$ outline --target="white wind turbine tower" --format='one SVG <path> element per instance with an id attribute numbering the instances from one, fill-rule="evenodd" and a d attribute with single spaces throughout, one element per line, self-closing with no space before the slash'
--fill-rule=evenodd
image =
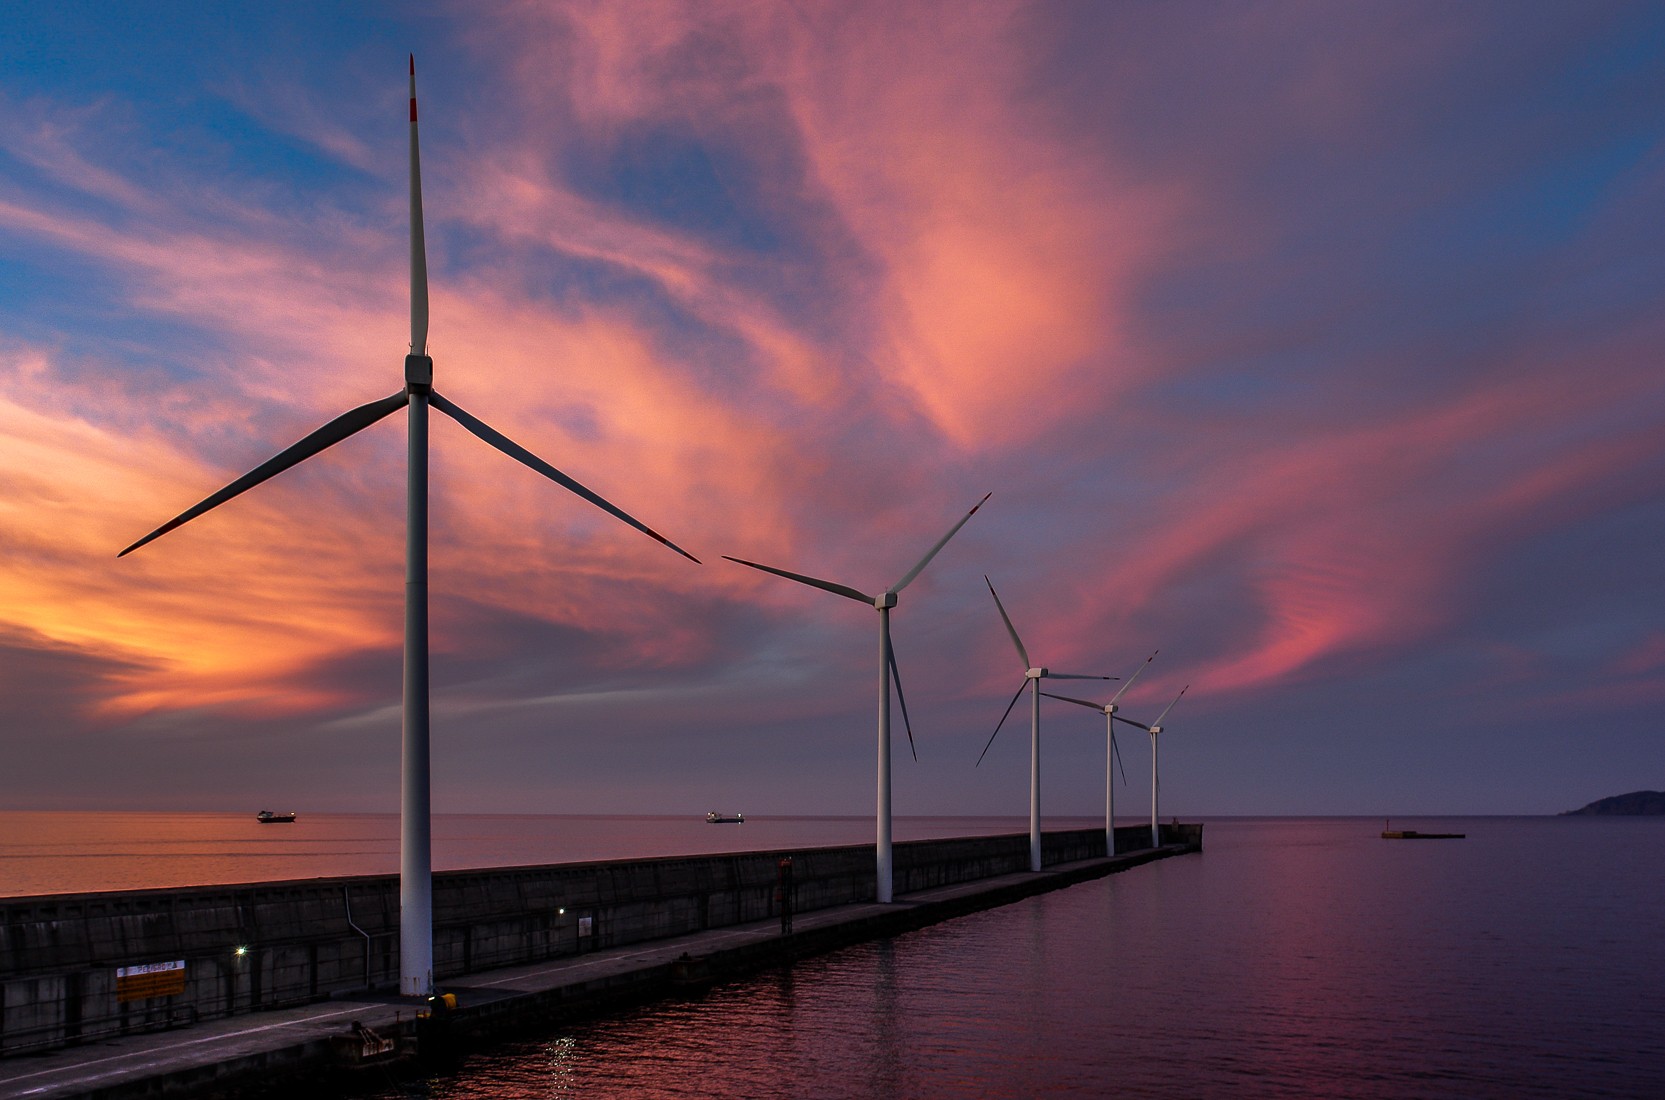
<path id="1" fill-rule="evenodd" d="M 1151 848 L 1160 847 L 1160 841 L 1158 817 L 1158 795 L 1159 791 L 1158 768 L 1158 737 L 1162 730 L 1161 721 L 1188 690 L 1189 685 L 1185 685 L 1181 691 L 1153 723 L 1146 725 L 1117 715 L 1116 719 L 1146 730 L 1151 739 Z"/>
<path id="2" fill-rule="evenodd" d="M 1114 824 L 1113 772 L 1119 760 L 1113 725 L 1115 720 L 1130 721 L 1117 716 L 1119 699 L 1153 660 L 1159 651 L 1155 651 L 1123 684 L 1108 703 L 1101 704 L 1048 692 L 1041 692 L 1046 696 L 1086 707 L 1103 713 L 1106 719 L 1105 822 L 1106 856 L 1116 855 Z"/>
<path id="3" fill-rule="evenodd" d="M 429 405 L 447 414 L 478 438 L 693 561 L 698 559 L 453 403 L 432 388 L 433 360 L 427 355 L 428 293 L 421 199 L 414 61 L 410 62 L 410 153 L 411 329 L 410 352 L 405 359 L 405 386 L 400 392 L 346 412 L 121 551 L 125 555 L 401 409 L 408 408 L 408 469 L 401 789 L 401 994 L 425 997 L 433 992 L 432 884 L 430 832 L 427 506 L 427 426 Z"/>
<path id="4" fill-rule="evenodd" d="M 876 831 L 876 900 L 882 904 L 893 901 L 893 870 L 892 853 L 890 683 L 894 680 L 911 750 L 913 741 L 898 670 L 892 649 L 889 620 L 890 610 L 896 606 L 898 594 L 913 580 L 990 497 L 991 493 L 986 495 L 963 517 L 896 583 L 876 597 L 840 584 L 725 555 L 728 560 L 840 595 L 874 607 L 880 615 L 879 641 L 880 645 Z"/>
<path id="5" fill-rule="evenodd" d="M 1024 682 L 1015 694 L 977 761 L 978 766 L 1026 687 L 1031 690 L 1030 803 L 1030 870 L 1036 872 L 1041 870 L 1039 755 L 1039 683 L 1042 678 L 1112 680 L 1116 677 L 1082 674 L 1073 674 L 1054 672 L 1045 667 L 1032 666 L 1026 650 L 989 579 L 984 576 L 1008 632 L 1026 669 Z"/>

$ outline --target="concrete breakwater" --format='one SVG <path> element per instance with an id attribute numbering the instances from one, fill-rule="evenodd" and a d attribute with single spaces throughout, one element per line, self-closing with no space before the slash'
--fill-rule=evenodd
<path id="1" fill-rule="evenodd" d="M 19 898 L 0 901 L 0 1055 L 40 1050 L 310 1002 L 397 983 L 398 882 L 394 875 L 244 885 Z M 434 876 L 436 981 L 441 985 L 465 975 L 767 919 L 776 913 L 777 862 L 783 854 L 793 856 L 795 908 L 801 913 L 873 900 L 873 856 L 869 845 L 770 852 L 587 863 L 440 873 Z M 904 842 L 894 850 L 898 894 L 1021 872 L 1028 866 L 1026 835 Z M 1104 857 L 1103 830 L 1046 833 L 1042 857 L 1048 866 Z M 1118 828 L 1117 849 L 1126 853 L 1149 845 L 1148 827 Z M 1201 826 L 1164 826 L 1164 842 L 1200 845 Z"/>

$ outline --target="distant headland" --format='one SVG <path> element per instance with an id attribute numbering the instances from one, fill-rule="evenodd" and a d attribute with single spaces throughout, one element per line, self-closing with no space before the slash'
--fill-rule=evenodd
<path id="1" fill-rule="evenodd" d="M 1600 799 L 1590 803 L 1579 809 L 1563 812 L 1560 816 L 1585 815 L 1665 815 L 1665 791 L 1642 790 Z"/>

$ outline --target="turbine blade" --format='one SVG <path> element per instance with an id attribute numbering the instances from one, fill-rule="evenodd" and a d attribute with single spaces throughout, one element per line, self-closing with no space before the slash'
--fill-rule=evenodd
<path id="1" fill-rule="evenodd" d="M 1110 702 L 1112 706 L 1118 701 L 1122 695 L 1148 666 L 1160 650 L 1153 652 L 1144 664 L 1139 667 L 1123 684 L 1121 688 L 1117 691 Z"/>
<path id="2" fill-rule="evenodd" d="M 1117 768 L 1121 775 L 1124 786 L 1128 783 L 1118 744 L 1112 733 L 1111 740 L 1111 747 Z"/>
<path id="3" fill-rule="evenodd" d="M 477 437 L 537 472 L 692 561 L 699 563 L 697 558 L 556 468 L 434 391 L 430 395 L 430 403 L 451 417 Z"/>
<path id="4" fill-rule="evenodd" d="M 989 578 L 985 574 L 985 580 L 994 599 L 1006 627 L 1027 671 L 1032 665 L 1025 649 Z"/>
<path id="5" fill-rule="evenodd" d="M 1080 705 L 1093 709 L 1102 713 L 1105 710 L 1103 705 L 1084 700 L 1043 691 L 1041 694 L 1047 697 Z"/>
<path id="6" fill-rule="evenodd" d="M 734 557 L 727 555 L 721 555 L 727 560 L 762 571 L 770 573 L 862 602 L 871 606 L 875 603 L 875 598 L 850 587 Z"/>
<path id="7" fill-rule="evenodd" d="M 411 355 L 424 356 L 428 329 L 428 290 L 420 175 L 418 133 L 418 114 L 415 81 L 414 54 L 410 58 L 409 168 L 410 208 L 411 342 Z"/>
<path id="8" fill-rule="evenodd" d="M 1011 712 L 1019 698 L 1028 685 L 1027 677 L 1013 697 L 996 728 L 974 766 L 980 766 L 980 762 L 986 754 L 993 741 L 1000 731 L 1004 722 Z"/>
<path id="9" fill-rule="evenodd" d="M 1048 671 L 1046 675 L 1050 679 L 1079 679 L 1102 680 L 1116 680 L 1120 678 L 1116 677 L 1086 674 L 1076 674 L 1060 673 Z"/>
<path id="10" fill-rule="evenodd" d="M 1188 689 L 1189 685 L 1186 685 L 1170 704 L 1158 717 L 1151 725 L 1154 726 L 1160 726 L 1163 719 L 1173 708 Z"/>
<path id="11" fill-rule="evenodd" d="M 288 448 L 122 550 L 117 556 L 124 556 L 185 523 L 382 419 L 408 403 L 408 393 L 401 391 L 395 395 L 357 407 L 335 418 Z"/>
<path id="12" fill-rule="evenodd" d="M 893 647 L 887 644 L 887 652 L 889 659 L 889 672 L 895 685 L 905 728 L 914 760 L 918 760 L 916 745 L 911 730 L 911 725 Z M 889 633 L 887 624 L 886 631 L 888 641 Z"/>
<path id="13" fill-rule="evenodd" d="M 1114 720 L 1128 724 L 1149 732 L 1151 727 L 1145 724 L 1132 719 L 1126 718 L 1118 714 L 1112 716 Z"/>
<path id="14" fill-rule="evenodd" d="M 897 594 L 904 588 L 920 573 L 946 544 L 992 495 L 992 492 L 986 495 L 938 541 L 915 566 L 887 591 L 891 594 Z"/>

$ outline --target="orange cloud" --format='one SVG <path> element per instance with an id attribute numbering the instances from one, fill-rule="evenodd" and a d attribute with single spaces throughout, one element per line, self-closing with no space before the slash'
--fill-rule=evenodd
<path id="1" fill-rule="evenodd" d="M 152 433 L 115 433 L 62 410 L 36 410 L 10 397 L 0 398 L 0 483 L 0 540 L 9 550 L 0 561 L 0 601 L 8 623 L 57 643 L 121 659 L 143 669 L 115 681 L 116 694 L 94 704 L 124 714 L 162 706 L 190 706 L 237 702 L 270 713 L 316 706 L 323 701 L 283 678 L 324 654 L 387 641 L 380 608 L 364 598 L 358 571 L 338 547 L 309 548 L 304 568 L 276 569 L 277 560 L 294 558 L 296 513 L 306 513 L 291 491 L 248 500 L 233 523 L 207 523 L 176 536 L 164 552 L 117 562 L 114 551 L 188 502 L 178 495 L 181 484 L 211 488 L 218 471 L 206 469 Z M 50 381 L 42 355 L 12 350 L 0 358 L 9 393 L 32 392 L 25 380 Z"/>
<path id="2" fill-rule="evenodd" d="M 672 617 L 672 602 L 776 600 L 755 578 L 714 563 L 734 551 L 829 572 L 870 556 L 877 539 L 933 538 L 953 510 L 898 502 L 900 485 L 1046 466 L 1069 429 L 1109 412 L 1174 422 L 1152 391 L 1183 378 L 1138 340 L 1139 296 L 1201 200 L 1190 186 L 1136 182 L 1022 92 L 1029 62 L 1010 6 L 974 5 L 926 22 L 913 7 L 729 5 L 500 6 L 473 31 L 511 75 L 508 100 L 465 152 L 428 145 L 433 341 L 439 390 L 714 565 L 699 571 L 434 416 L 434 589 L 492 609 L 632 639 L 637 661 L 668 665 L 696 660 L 715 645 L 703 623 Z M 406 305 L 399 195 L 363 214 L 325 207 L 282 216 L 195 184 L 143 187 L 94 155 L 95 120 L 37 113 L 4 133 L 67 192 L 117 206 L 124 217 L 86 215 L 69 198 L 0 193 L 0 226 L 116 272 L 135 315 L 192 325 L 216 350 L 191 353 L 189 378 L 148 370 L 75 386 L 54 351 L 6 352 L 0 615 L 57 643 L 105 651 L 146 667 L 105 704 L 121 712 L 207 703 L 270 712 L 342 704 L 308 674 L 344 655 L 398 645 L 404 444 L 398 416 L 118 564 L 112 551 L 333 415 L 399 387 Z M 1197 667 L 1142 680 L 1154 694 L 1182 676 L 1222 693 L 1292 681 L 1332 658 L 1415 641 L 1446 620 L 1479 545 L 1538 523 L 1545 508 L 1576 516 L 1583 487 L 1611 481 L 1655 446 L 1639 431 L 1494 455 L 1499 440 L 1539 439 L 1572 409 L 1589 415 L 1638 395 L 1641 370 L 1567 384 L 1563 359 L 1547 357 L 1486 372 L 1455 397 L 1317 428 L 1296 413 L 1261 424 L 1191 422 L 1135 514 L 1075 528 L 1049 510 L 1045 530 L 1007 532 L 1011 541 L 1062 545 L 1061 575 L 1094 579 L 1059 596 L 1059 635 L 1083 654 L 1162 615 L 1178 591 L 1214 578 L 1245 606 L 1213 623 Z M 583 193 L 564 173 L 572 144 L 609 145 L 642 127 L 745 151 L 752 214 L 802 235 L 790 249 L 750 248 Z M 303 105 L 295 130 L 361 166 L 378 158 Z M 1247 251 L 1267 233 L 1216 211 L 1207 231 Z M 550 269 L 600 271 L 628 287 L 548 286 Z M 1298 98 L 1336 78 L 1329 68 L 1300 84 Z M 469 646 L 441 622 L 435 648 Z"/>

